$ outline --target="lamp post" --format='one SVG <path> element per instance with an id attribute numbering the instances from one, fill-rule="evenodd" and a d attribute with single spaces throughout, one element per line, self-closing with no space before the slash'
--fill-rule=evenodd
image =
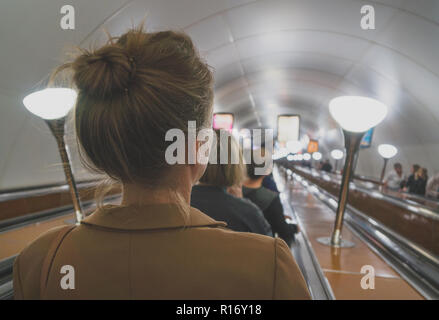
<path id="1" fill-rule="evenodd" d="M 341 237 L 344 215 L 349 193 L 349 185 L 351 178 L 354 159 L 359 147 L 362 138 L 365 132 L 379 124 L 384 119 L 387 114 L 387 106 L 379 101 L 367 97 L 353 96 L 342 96 L 331 100 L 329 104 L 329 111 L 334 120 L 342 127 L 345 140 L 346 154 L 346 158 L 344 167 L 334 228 L 331 237 L 325 237 L 317 239 L 320 243 L 334 247 L 352 247 L 356 245 L 352 242 L 344 240 Z"/>
<path id="2" fill-rule="evenodd" d="M 331 155 L 332 157 L 335 161 L 335 172 L 337 172 L 338 166 L 338 161 L 343 158 L 344 154 L 342 150 L 336 149 L 335 149 L 331 151 Z"/>
<path id="3" fill-rule="evenodd" d="M 312 158 L 313 160 L 318 161 L 322 159 L 322 154 L 319 152 L 316 152 L 312 153 Z M 315 162 L 314 163 L 315 165 Z"/>
<path id="4" fill-rule="evenodd" d="M 396 147 L 392 145 L 388 144 L 382 144 L 378 146 L 378 151 L 384 160 L 384 164 L 382 170 L 380 178 L 380 183 L 383 184 L 384 177 L 387 164 L 389 159 L 393 158 L 397 153 L 398 151 Z"/>
<path id="5" fill-rule="evenodd" d="M 65 175 L 69 188 L 75 212 L 76 224 L 83 220 L 84 216 L 72 170 L 71 163 L 65 143 L 64 138 L 64 133 L 65 119 L 67 114 L 74 105 L 76 100 L 77 95 L 74 90 L 67 88 L 47 88 L 27 95 L 22 101 L 28 111 L 45 120 L 57 142 L 58 148 L 62 162 Z"/>

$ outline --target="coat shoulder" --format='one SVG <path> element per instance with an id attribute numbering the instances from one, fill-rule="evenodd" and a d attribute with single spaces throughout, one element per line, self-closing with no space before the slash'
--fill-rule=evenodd
<path id="1" fill-rule="evenodd" d="M 252 276 L 258 275 L 253 281 L 265 284 L 267 299 L 293 300 L 300 299 L 310 299 L 310 295 L 304 278 L 287 244 L 281 239 L 252 233 L 232 231 L 224 228 L 215 228 L 211 235 L 215 239 L 214 242 L 219 244 L 216 246 L 212 246 L 217 256 L 223 256 L 228 258 L 227 264 L 236 270 L 242 269 L 246 271 L 241 275 L 243 277 L 248 276 L 248 268 L 252 268 Z"/>
<path id="2" fill-rule="evenodd" d="M 55 239 L 58 234 L 65 226 L 60 226 L 49 230 L 30 243 L 23 249 L 14 261 L 13 274 L 14 281 L 13 282 L 15 299 L 39 299 L 41 272 L 43 263 L 51 244 Z"/>

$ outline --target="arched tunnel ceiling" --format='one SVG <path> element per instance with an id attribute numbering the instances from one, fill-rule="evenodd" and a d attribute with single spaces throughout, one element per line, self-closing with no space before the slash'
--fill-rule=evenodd
<path id="1" fill-rule="evenodd" d="M 380 143 L 393 143 L 400 149 L 397 159 L 408 169 L 408 164 L 416 162 L 428 168 L 431 173 L 439 170 L 439 102 L 439 1 L 384 0 L 378 1 L 334 0 L 130 0 L 74 1 L 76 16 L 76 29 L 66 31 L 59 28 L 60 10 L 65 1 L 53 0 L 38 0 L 38 5 L 30 5 L 27 0 L 3 1 L 0 5 L 0 30 L 2 46 L 0 53 L 0 101 L 1 105 L 0 152 L 0 189 L 4 189 L 62 181 L 63 177 L 55 145 L 45 124 L 27 113 L 21 102 L 24 96 L 46 80 L 51 70 L 63 60 L 65 49 L 75 45 L 89 46 L 105 39 L 103 28 L 116 35 L 142 20 L 147 13 L 146 23 L 148 30 L 178 29 L 186 31 L 193 39 L 203 55 L 215 71 L 215 110 L 235 113 L 238 128 L 267 127 L 275 128 L 276 115 L 283 113 L 296 113 L 301 115 L 301 133 L 318 139 L 324 151 L 343 145 L 342 134 L 329 115 L 327 108 L 329 100 L 338 95 L 352 94 L 365 95 L 376 98 L 388 104 L 390 111 L 385 121 L 376 128 L 371 149 L 361 151 L 358 169 L 360 173 L 377 176 L 381 166 L 375 147 Z M 362 30 L 360 26 L 360 8 L 366 4 L 374 6 L 376 17 L 376 30 Z M 89 174 L 81 168 L 71 143 L 76 172 L 79 180 Z"/>

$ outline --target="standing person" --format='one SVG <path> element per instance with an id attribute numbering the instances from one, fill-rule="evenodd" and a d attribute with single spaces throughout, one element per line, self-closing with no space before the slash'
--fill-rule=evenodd
<path id="1" fill-rule="evenodd" d="M 415 185 L 415 173 L 419 170 L 420 166 L 418 164 L 414 164 L 411 169 L 411 173 L 406 180 L 402 183 L 402 187 L 404 191 L 406 191 L 410 193 L 414 193 Z"/>
<path id="2" fill-rule="evenodd" d="M 190 205 L 192 187 L 204 173 L 206 165 L 201 162 L 173 164 L 168 158 L 168 149 L 175 143 L 165 138 L 170 131 L 177 129 L 188 139 L 189 121 L 195 121 L 198 131 L 212 126 L 213 92 L 213 76 L 208 66 L 200 57 L 190 38 L 185 33 L 169 31 L 148 33 L 139 28 L 109 40 L 103 47 L 88 51 L 84 50 L 71 62 L 58 69 L 71 71 L 78 96 L 74 111 L 77 137 L 85 163 L 119 182 L 123 185 L 122 201 L 120 205 L 99 205 L 96 211 L 82 221 L 79 226 L 63 226 L 48 231 L 26 247 L 15 260 L 13 271 L 14 294 L 16 299 L 241 299 L 249 300 L 278 299 L 310 299 L 309 293 L 303 277 L 287 245 L 280 239 L 255 234 L 235 232 L 225 228 L 225 223 L 216 221 Z M 74 290 L 64 290 L 60 283 L 65 265 L 75 270 Z M 199 141 L 182 149 L 193 154 L 207 143 Z"/>
<path id="3" fill-rule="evenodd" d="M 262 185 L 266 188 L 274 192 L 279 192 L 279 190 L 278 189 L 272 173 L 268 174 L 270 175 L 265 176 L 262 182 Z"/>
<path id="4" fill-rule="evenodd" d="M 427 180 L 427 176 L 426 169 L 419 167 L 417 171 L 416 171 L 410 184 L 409 191 L 409 193 L 416 194 L 416 195 L 425 196 Z"/>
<path id="5" fill-rule="evenodd" d="M 262 185 L 266 188 L 274 192 L 278 193 L 279 191 L 278 189 L 272 173 L 271 171 L 271 173 L 265 176 L 262 182 Z M 262 144 L 260 148 L 260 153 L 268 156 L 272 156 L 273 155 L 268 155 L 268 152 L 265 147 L 265 144 Z M 267 151 L 267 155 L 266 153 Z"/>
<path id="6" fill-rule="evenodd" d="M 439 199 L 439 173 L 436 174 L 429 179 L 427 184 L 426 187 L 426 195 L 427 197 Z"/>
<path id="7" fill-rule="evenodd" d="M 393 170 L 387 173 L 384 179 L 383 184 L 384 188 L 386 189 L 386 188 L 393 191 L 399 191 L 401 188 L 401 184 L 405 181 L 406 177 L 403 173 L 402 165 L 398 162 L 393 165 Z"/>
<path id="8" fill-rule="evenodd" d="M 224 130 L 215 130 L 216 148 L 216 154 L 217 158 L 214 164 L 210 161 L 204 174 L 200 179 L 199 183 L 192 188 L 191 201 L 191 205 L 200 210 L 215 220 L 227 222 L 227 227 L 234 231 L 258 233 L 264 235 L 273 236 L 272 231 L 262 212 L 255 204 L 248 200 L 243 198 L 240 191 L 242 183 L 245 178 L 245 165 L 238 144 L 232 135 Z M 226 163 L 220 163 L 221 157 L 221 153 L 225 151 L 229 150 L 228 157 Z M 235 156 L 238 161 L 231 161 Z"/>
<path id="9" fill-rule="evenodd" d="M 419 168 L 416 174 L 415 181 L 415 188 L 414 193 L 421 196 L 425 196 L 426 192 L 426 185 L 428 180 L 428 176 L 427 169 L 425 168 Z"/>
<path id="10" fill-rule="evenodd" d="M 329 160 L 327 158 L 323 163 L 321 167 L 321 170 L 326 172 L 331 173 L 333 168 L 332 169 L 332 165 L 331 165 Z"/>
<path id="11" fill-rule="evenodd" d="M 295 235 L 299 230 L 297 224 L 287 223 L 284 213 L 283 207 L 280 200 L 279 193 L 271 191 L 263 186 L 263 181 L 266 175 L 258 175 L 255 173 L 256 165 L 253 160 L 251 163 L 247 165 L 247 175 L 248 179 L 244 181 L 242 190 L 244 197 L 250 200 L 258 206 L 263 212 L 265 217 L 270 224 L 272 231 L 285 241 L 289 246 L 293 242 Z"/>

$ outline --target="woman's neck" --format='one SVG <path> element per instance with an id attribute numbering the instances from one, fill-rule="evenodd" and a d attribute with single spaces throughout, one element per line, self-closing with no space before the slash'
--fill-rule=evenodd
<path id="1" fill-rule="evenodd" d="M 196 175 L 190 166 L 177 166 L 168 171 L 160 180 L 160 184 L 156 184 L 152 186 L 147 186 L 135 183 L 127 183 L 123 184 L 123 192 L 122 205 L 142 205 L 155 204 L 178 203 L 183 201 L 188 205 L 190 204 L 192 185 L 194 184 Z"/>
<path id="2" fill-rule="evenodd" d="M 179 195 L 180 200 L 181 198 L 185 203 L 190 204 L 190 200 L 192 184 L 184 186 L 179 185 L 178 188 L 156 188 L 146 187 L 141 185 L 135 184 L 123 184 L 123 190 L 122 205 L 126 206 L 133 205 L 141 205 L 158 204 L 175 203 L 179 201 L 176 195 Z"/>

